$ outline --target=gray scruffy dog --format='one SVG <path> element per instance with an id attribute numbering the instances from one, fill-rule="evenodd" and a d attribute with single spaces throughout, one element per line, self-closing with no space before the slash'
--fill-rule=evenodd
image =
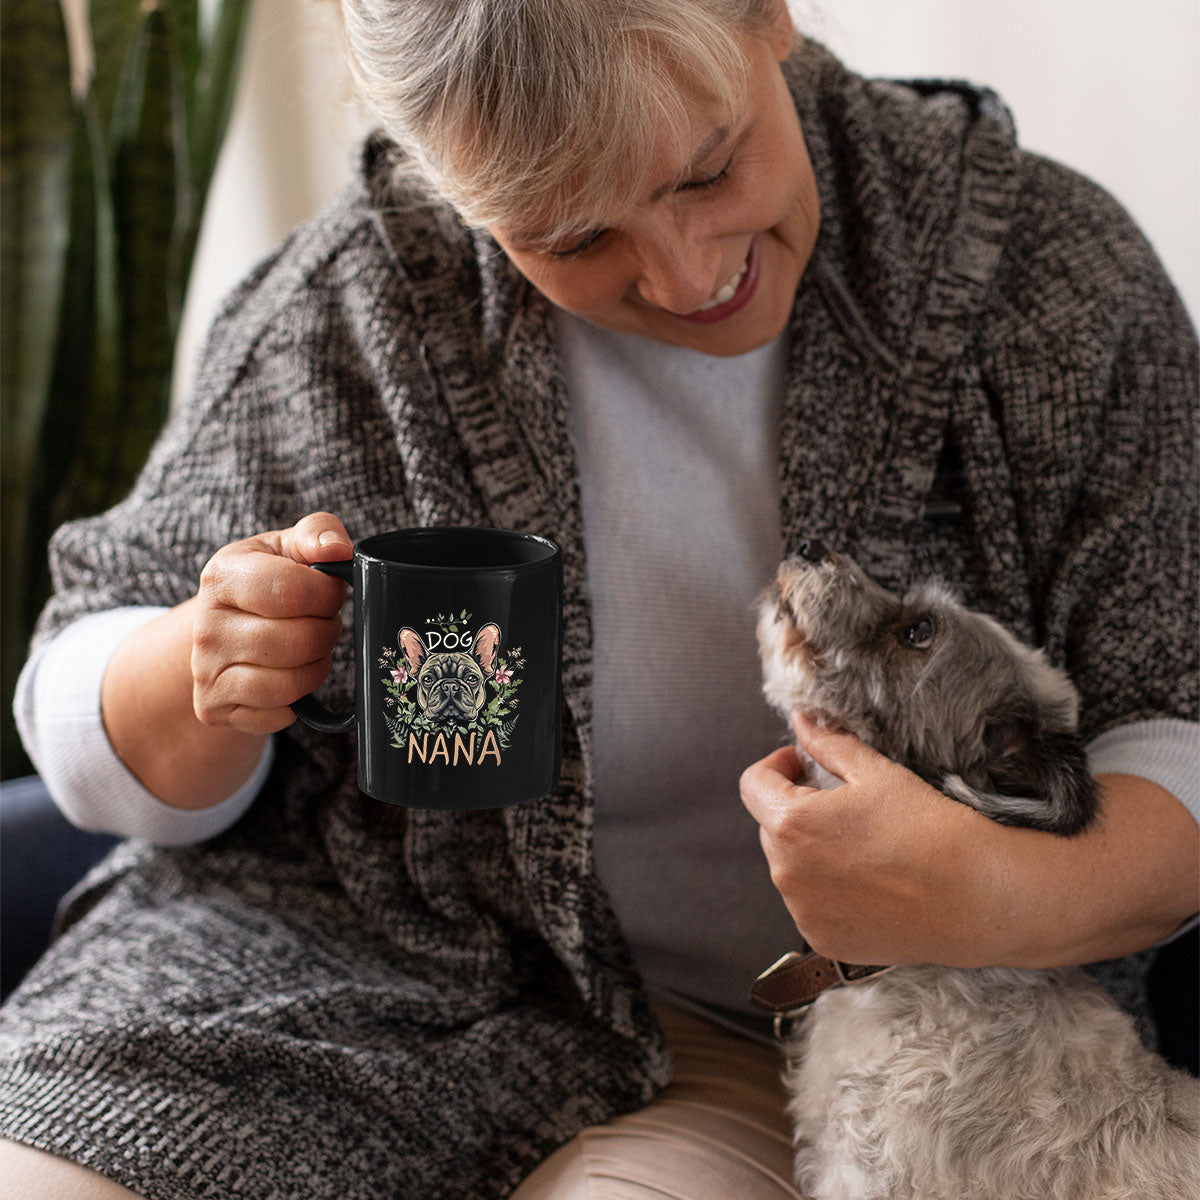
<path id="1" fill-rule="evenodd" d="M 924 965 L 903 967 L 818 996 L 785 1044 L 798 1185 L 811 1200 L 1196 1200 L 1200 1149 L 1200 1094 L 1195 1080 L 1144 1049 L 1128 1016 L 1081 970 L 958 969 Z M 1083 830 L 1096 814 L 1096 797 L 1075 732 L 1078 698 L 1067 676 L 988 617 L 965 609 L 945 586 L 928 583 L 899 598 L 873 582 L 852 560 L 809 540 L 786 562 L 760 604 L 758 630 L 767 699 L 783 714 L 802 709 L 820 723 L 846 729 L 941 790 L 996 820 L 1068 836 Z"/>

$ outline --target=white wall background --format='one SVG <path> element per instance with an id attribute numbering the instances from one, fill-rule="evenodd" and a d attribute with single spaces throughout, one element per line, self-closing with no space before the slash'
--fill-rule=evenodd
<path id="1" fill-rule="evenodd" d="M 1181 291 L 1194 320 L 1200 315 L 1200 174 L 1200 0 L 1000 0 L 788 0 L 802 30 L 824 42 L 854 68 L 869 74 L 963 78 L 993 86 L 1012 107 L 1023 144 L 1081 170 L 1111 190 L 1140 222 Z M 222 295 L 284 235 L 334 194 L 350 172 L 355 143 L 367 127 L 344 73 L 334 0 L 255 0 L 241 87 L 227 143 L 214 181 L 181 335 L 177 394 L 187 387 L 200 340 Z"/>

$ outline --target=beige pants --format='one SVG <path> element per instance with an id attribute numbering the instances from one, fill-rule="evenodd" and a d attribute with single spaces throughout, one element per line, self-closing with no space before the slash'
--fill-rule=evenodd
<path id="1" fill-rule="evenodd" d="M 801 1200 L 791 1184 L 790 1125 L 784 1113 L 785 1096 L 779 1081 L 780 1059 L 774 1050 L 738 1037 L 690 1014 L 660 1006 L 657 1011 L 675 1058 L 675 1076 L 665 1090 L 644 1110 L 583 1131 L 542 1164 L 513 1194 L 514 1200 Z M 79 1166 L 26 1147 L 0 1140 L 0 1178 L 5 1178 L 4 1200 L 100 1200 L 137 1199 L 132 1192 Z"/>
<path id="2" fill-rule="evenodd" d="M 583 1131 L 542 1164 L 514 1193 L 511 1200 L 802 1200 L 791 1181 L 792 1155 L 789 1121 L 784 1112 L 786 1098 L 780 1080 L 781 1059 L 776 1051 L 743 1039 L 701 1018 L 661 1005 L 656 1009 L 676 1062 L 672 1083 L 645 1109 Z"/>

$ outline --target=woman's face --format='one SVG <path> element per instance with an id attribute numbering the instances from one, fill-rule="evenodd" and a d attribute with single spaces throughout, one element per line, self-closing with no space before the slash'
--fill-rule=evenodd
<path id="1" fill-rule="evenodd" d="M 819 211 L 816 183 L 793 103 L 779 65 L 791 47 L 791 25 L 770 35 L 744 37 L 751 77 L 745 111 L 727 128 L 699 103 L 692 105 L 690 143 L 682 148 L 667 139 L 657 157 L 660 179 L 641 202 L 584 236 L 547 248 L 539 242 L 536 217 L 526 230 L 492 227 L 488 229 L 520 271 L 553 303 L 599 327 L 721 356 L 740 355 L 767 344 L 784 329 L 817 235 Z"/>

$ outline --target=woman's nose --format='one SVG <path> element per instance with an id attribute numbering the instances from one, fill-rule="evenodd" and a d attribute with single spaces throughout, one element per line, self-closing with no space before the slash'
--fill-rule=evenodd
<path id="1" fill-rule="evenodd" d="M 719 276 L 722 266 L 721 247 L 714 241 L 678 236 L 669 238 L 660 238 L 639 248 L 639 270 L 636 287 L 642 301 L 678 314 L 695 312 L 708 301 L 724 282 Z"/>

